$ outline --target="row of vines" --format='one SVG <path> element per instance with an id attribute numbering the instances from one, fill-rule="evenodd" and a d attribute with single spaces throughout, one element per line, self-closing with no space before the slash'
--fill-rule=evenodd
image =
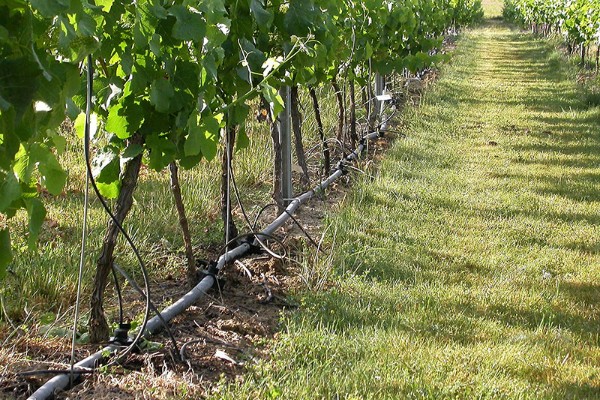
<path id="1" fill-rule="evenodd" d="M 314 88 L 348 81 L 353 96 L 353 84 L 368 85 L 372 73 L 386 74 L 419 70 L 442 59 L 438 52 L 444 33 L 482 17 L 480 0 L 195 0 L 147 0 L 125 1 L 103 0 L 0 0 L 0 277 L 12 260 L 9 220 L 19 212 L 28 213 L 28 244 L 34 248 L 46 213 L 40 194 L 40 187 L 51 195 L 60 194 L 69 176 L 58 160 L 67 139 L 60 127 L 66 119 L 72 120 L 79 135 L 83 136 L 86 104 L 86 73 L 88 56 L 93 74 L 92 132 L 98 149 L 94 152 L 93 173 L 102 196 L 115 200 L 116 216 L 122 221 L 132 205 L 132 196 L 142 163 L 155 171 L 197 168 L 201 160 L 214 160 L 222 143 L 229 144 L 225 154 L 247 147 L 250 143 L 246 130 L 252 102 L 265 104 L 273 124 L 284 106 L 278 90 L 284 86 L 308 88 L 315 102 Z M 90 324 L 97 340 L 106 340 L 109 329 L 102 315 L 102 295 L 112 263 L 117 228 L 111 223 L 108 227 L 97 269 Z M 340 128 L 337 139 L 353 144 L 357 138 L 351 126 L 347 138 Z"/>
<path id="2" fill-rule="evenodd" d="M 590 48 L 596 47 L 595 60 L 597 67 L 600 60 L 600 0 L 506 0 L 505 4 L 504 15 L 506 19 L 531 27 L 533 32 L 548 35 L 554 33 L 563 36 L 571 53 L 579 50 L 582 63 L 586 61 L 587 54 Z"/>

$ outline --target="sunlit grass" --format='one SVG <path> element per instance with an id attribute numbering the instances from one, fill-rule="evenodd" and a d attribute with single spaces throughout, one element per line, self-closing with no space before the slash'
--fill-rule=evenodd
<path id="1" fill-rule="evenodd" d="M 496 18 L 502 16 L 502 13 L 504 2 L 503 0 L 482 0 L 482 4 L 486 18 Z"/>
<path id="2" fill-rule="evenodd" d="M 282 332 L 273 343 L 273 358 L 252 369 L 241 383 L 220 386 L 214 398 L 359 399 L 499 399 L 592 399 L 600 397 L 600 242 L 600 107 L 590 107 L 572 77 L 571 66 L 555 53 L 550 44 L 493 23 L 469 33 L 458 43 L 458 54 L 444 70 L 435 88 L 425 96 L 421 109 L 407 110 L 402 118 L 407 137 L 396 142 L 373 180 L 365 177 L 353 189 L 340 211 L 332 215 L 327 223 L 334 264 L 325 263 L 321 268 L 332 268 L 333 289 L 299 294 L 300 310 L 284 318 Z"/>

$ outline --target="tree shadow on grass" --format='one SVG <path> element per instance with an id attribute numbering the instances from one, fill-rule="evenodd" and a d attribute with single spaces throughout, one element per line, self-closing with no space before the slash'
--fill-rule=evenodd
<path id="1" fill-rule="evenodd" d="M 589 380 L 597 382 L 593 383 L 573 382 L 560 384 L 556 389 L 556 392 L 565 394 L 560 399 L 567 400 L 573 400 L 596 399 L 600 398 L 600 385 L 597 381 L 597 377 L 593 377 Z"/>
<path id="2" fill-rule="evenodd" d="M 574 282 L 561 282 L 559 288 L 560 292 L 566 295 L 577 304 L 583 307 L 594 307 L 600 305 L 600 285 L 592 283 Z"/>
<path id="3" fill-rule="evenodd" d="M 389 288 L 389 293 L 382 293 L 383 288 L 374 281 L 374 288 L 365 290 L 359 293 L 336 289 L 322 293 L 313 293 L 310 297 L 313 311 L 303 313 L 302 317 L 304 321 L 340 335 L 351 335 L 356 331 L 371 329 L 384 332 L 403 331 L 408 335 L 442 344 L 455 344 L 465 346 L 488 343 L 492 346 L 513 341 L 532 340 L 539 344 L 547 341 L 548 351 L 563 346 L 573 352 L 578 353 L 581 346 L 599 346 L 596 338 L 598 321 L 590 320 L 572 312 L 553 309 L 548 303 L 537 309 L 497 303 L 482 306 L 474 304 L 473 299 L 468 296 L 447 299 L 442 292 L 434 293 L 430 290 L 424 290 L 420 293 L 416 293 L 407 286 L 404 294 L 398 286 Z M 553 329 L 570 333 L 565 342 L 556 342 L 556 336 L 546 333 Z M 529 336 L 512 338 L 504 335 L 509 332 L 515 332 L 512 328 L 522 332 L 527 332 Z M 570 287 L 563 290 L 578 299 L 579 295 Z M 590 287 L 589 290 L 599 289 Z"/>

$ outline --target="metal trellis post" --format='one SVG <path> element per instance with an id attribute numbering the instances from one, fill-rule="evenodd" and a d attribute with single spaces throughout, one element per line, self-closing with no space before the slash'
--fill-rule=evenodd
<path id="1" fill-rule="evenodd" d="M 383 95 L 385 82 L 384 78 L 381 74 L 377 73 L 376 72 L 375 79 L 375 97 Z M 383 107 L 383 101 L 377 98 L 376 103 L 376 109 L 375 111 L 378 116 L 381 114 Z"/>
<path id="2" fill-rule="evenodd" d="M 279 118 L 279 135 L 281 150 L 282 170 L 281 182 L 282 198 L 286 206 L 288 205 L 290 200 L 293 196 L 292 177 L 292 160 L 291 127 L 291 90 L 289 86 L 285 86 L 280 89 L 280 95 L 284 102 L 284 109 Z"/>

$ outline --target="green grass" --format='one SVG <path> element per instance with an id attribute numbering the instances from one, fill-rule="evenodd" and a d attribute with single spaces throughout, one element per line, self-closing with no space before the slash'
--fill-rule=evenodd
<path id="1" fill-rule="evenodd" d="M 482 0 L 482 4 L 486 18 L 497 18 L 502 16 L 502 13 L 504 2 L 503 0 Z"/>
<path id="2" fill-rule="evenodd" d="M 499 399 L 600 399 L 600 108 L 584 102 L 585 95 L 572 78 L 572 70 L 550 44 L 496 23 L 490 23 L 463 36 L 453 61 L 443 69 L 440 81 L 424 98 L 421 108 L 407 110 L 401 118 L 407 137 L 396 142 L 373 179 L 364 178 L 352 190 L 342 207 L 328 219 L 328 238 L 333 255 L 319 267 L 331 271 L 332 289 L 299 293 L 300 310 L 282 318 L 282 333 L 272 342 L 273 358 L 252 368 L 240 382 L 218 386 L 215 398 L 356 399 Z"/>

